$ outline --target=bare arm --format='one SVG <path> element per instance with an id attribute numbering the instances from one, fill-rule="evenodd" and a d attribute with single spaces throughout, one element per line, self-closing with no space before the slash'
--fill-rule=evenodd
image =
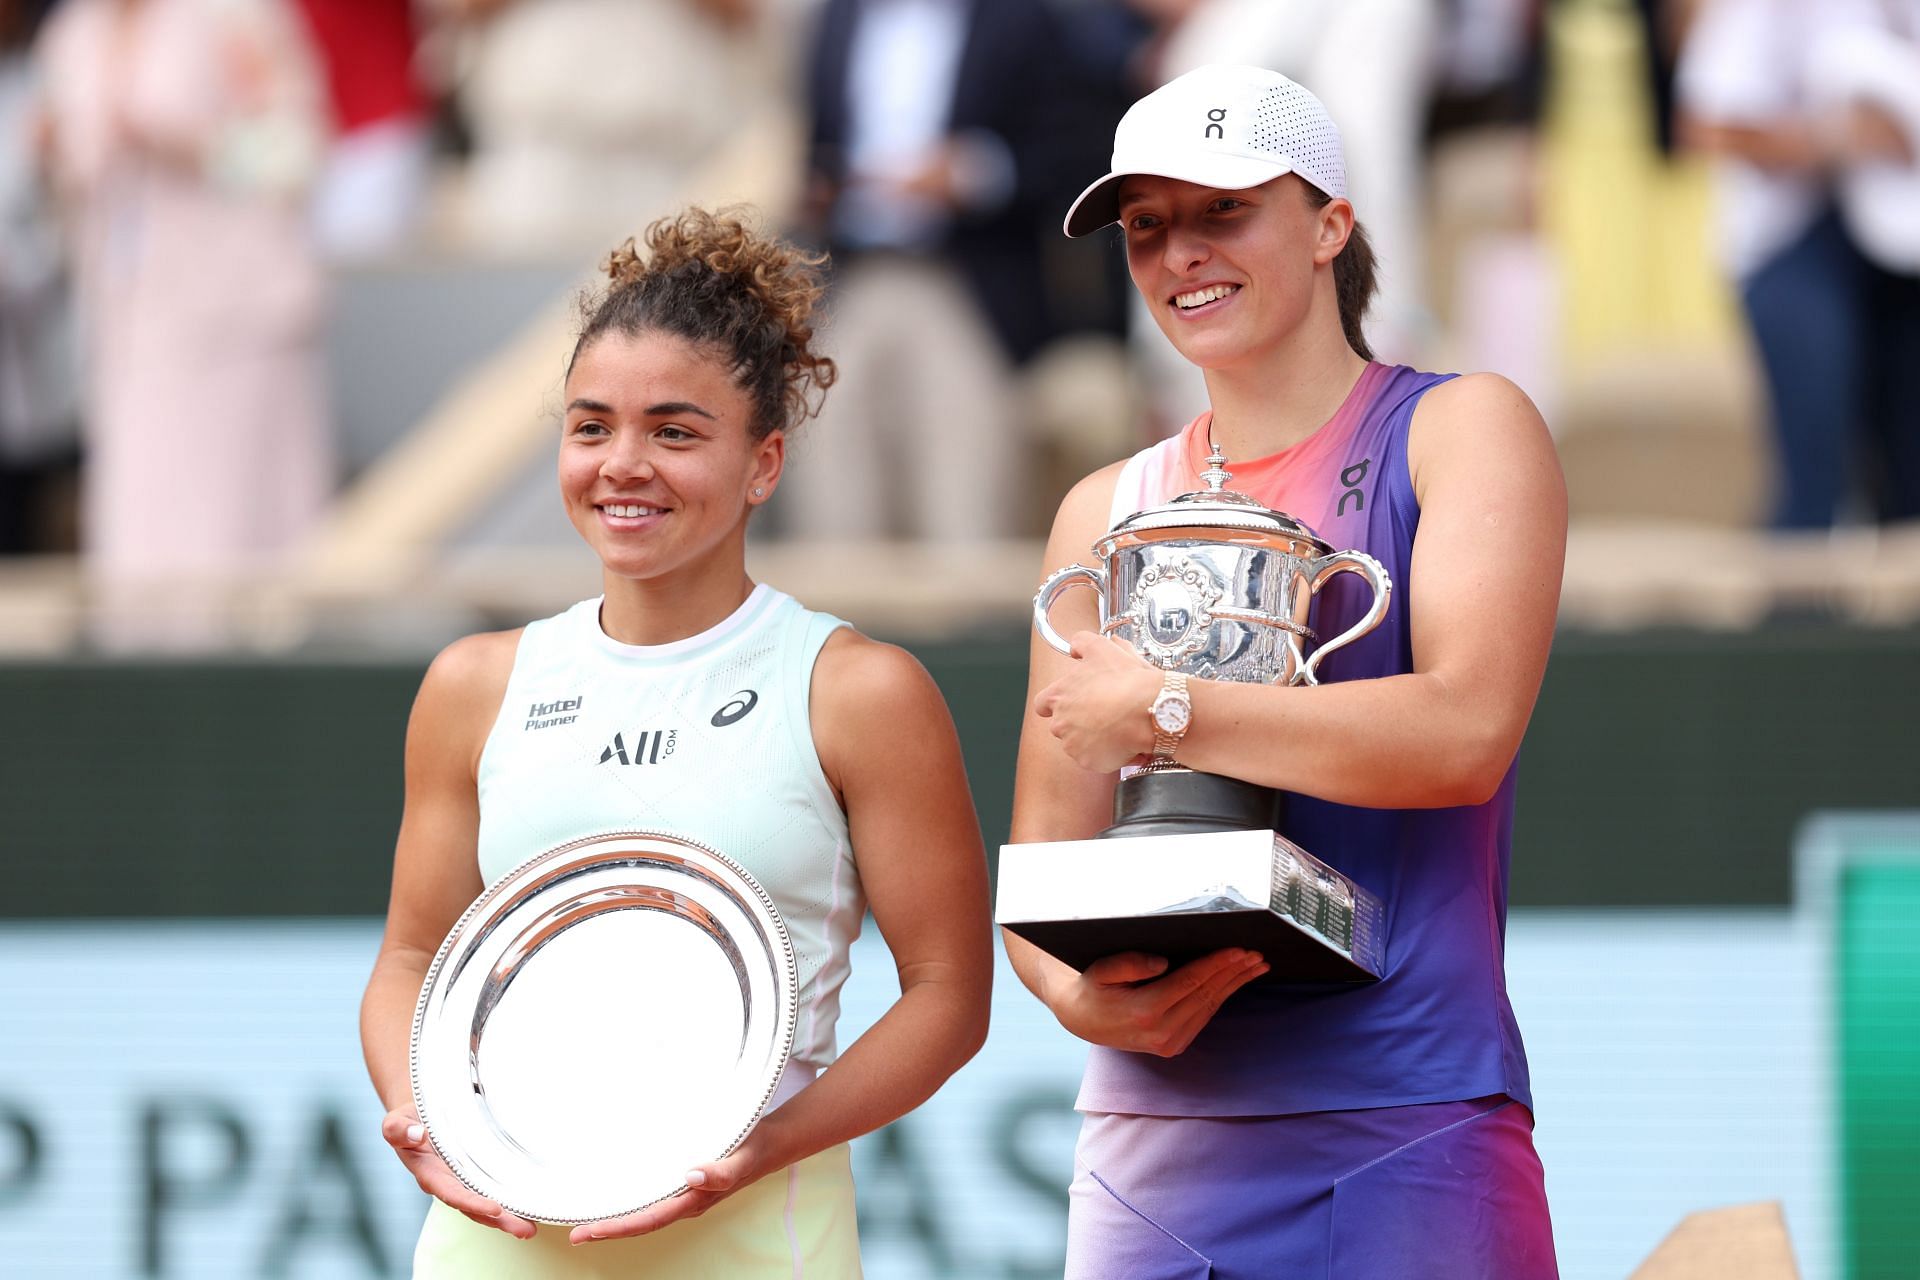
<path id="1" fill-rule="evenodd" d="M 829 644 L 815 673 L 815 728 L 825 766 L 844 804 L 861 877 L 876 922 L 894 957 L 902 995 L 879 1021 L 849 1047 L 815 1085 L 768 1118 L 770 1148 L 795 1160 L 888 1123 L 923 1102 L 985 1043 L 992 970 L 985 856 L 955 730 L 939 689 L 918 662 L 903 651 L 842 630 Z"/>
<path id="2" fill-rule="evenodd" d="M 1183 1051 L 1231 992 L 1266 970 L 1259 956 L 1239 951 L 1219 951 L 1168 973 L 1165 959 L 1132 953 L 1105 958 L 1080 973 L 1012 933 L 1001 932 L 1008 957 L 1024 984 L 1052 1010 L 1066 1029 L 1092 1043 L 1168 1056 Z M 1071 671 L 1076 661 L 1054 650 L 1036 634 L 1031 638 L 1029 691 L 1018 756 L 1012 830 L 1014 842 L 1091 838 L 1111 821 L 1115 772 L 1083 769 L 1069 755 L 1038 711 L 1038 694 Z M 1063 501 L 1048 543 L 1044 568 L 1050 572 L 1074 563 L 1092 563 L 1092 543 L 1106 531 L 1120 463 L 1085 478 Z M 1097 625 L 1097 608 L 1092 592 L 1076 589 L 1061 595 L 1051 615 L 1061 634 L 1090 633 Z M 1151 693 L 1132 710 L 1145 725 Z"/>
<path id="3" fill-rule="evenodd" d="M 1695 114 L 1681 114 L 1678 134 L 1684 146 L 1704 153 L 1739 159 L 1764 170 L 1786 173 L 1822 174 L 1861 164 L 1880 162 L 1911 164 L 1916 157 L 1916 143 L 1884 107 L 1865 99 L 1853 102 L 1829 121 L 1793 115 L 1764 123 L 1714 121 Z"/>
<path id="4" fill-rule="evenodd" d="M 1195 701 L 1195 726 L 1178 755 L 1192 766 L 1346 804 L 1382 808 L 1441 807 L 1482 803 L 1494 794 L 1513 761 L 1535 704 L 1551 644 L 1563 574 L 1567 515 L 1564 484 L 1552 442 L 1535 408 L 1511 382 L 1481 374 L 1434 387 L 1416 410 L 1408 456 L 1421 513 L 1406 590 L 1412 639 L 1412 673 L 1293 689 L 1204 682 Z M 1306 752 L 1254 751 L 1249 743 L 1311 742 Z"/>
<path id="5" fill-rule="evenodd" d="M 408 1055 L 412 1019 L 423 980 L 444 936 L 483 887 L 477 865 L 478 809 L 475 778 L 478 758 L 510 673 L 517 632 L 472 636 L 445 649 L 427 671 L 413 709 L 407 733 L 405 795 L 386 930 L 360 1009 L 363 1051 L 375 1089 L 388 1110 L 382 1132 L 425 1190 L 480 1222 L 525 1237 L 535 1228 L 461 1185 L 425 1140 L 412 1099 Z"/>
<path id="6" fill-rule="evenodd" d="M 976 1052 L 986 1036 L 992 967 L 985 859 L 954 728 L 938 687 L 907 653 L 844 630 L 831 637 L 814 668 L 812 703 L 813 729 L 822 764 L 847 813 L 850 837 L 874 917 L 895 958 L 902 995 L 816 1082 L 764 1118 L 734 1153 L 697 1171 L 697 1189 L 637 1214 L 575 1229 L 574 1240 L 641 1234 L 701 1213 L 731 1192 L 837 1144 L 879 1127 L 919 1105 Z"/>
<path id="7" fill-rule="evenodd" d="M 1018 751 L 1011 838 L 1015 842 L 1090 838 L 1110 822 L 1115 776 L 1081 769 L 1061 749 L 1034 708 L 1038 693 L 1072 670 L 1073 660 L 1058 652 L 1034 631 L 1030 635 L 1029 686 Z M 1082 480 L 1061 503 L 1045 551 L 1044 573 L 1049 574 L 1074 563 L 1094 565 L 1092 544 L 1108 530 L 1111 504 L 1121 465 L 1116 463 Z M 1050 613 L 1056 631 L 1065 636 L 1098 629 L 1098 612 L 1094 592 L 1076 587 L 1059 596 Z"/>
<path id="8" fill-rule="evenodd" d="M 1784 119 L 1764 126 L 1713 121 L 1685 112 L 1679 118 L 1677 133 L 1683 145 L 1695 151 L 1743 160 L 1762 169 L 1786 172 L 1819 172 L 1829 167 L 1830 161 L 1809 123 L 1799 119 Z"/>
<path id="9" fill-rule="evenodd" d="M 1566 525 L 1565 489 L 1550 439 L 1533 406 L 1506 380 L 1480 375 L 1435 387 L 1416 412 L 1408 457 L 1422 514 L 1406 596 L 1413 641 L 1413 673 L 1309 688 L 1280 688 L 1195 680 L 1190 685 L 1195 720 L 1177 756 L 1192 767 L 1349 804 L 1398 808 L 1478 803 L 1494 793 L 1518 749 L 1544 670 L 1560 592 Z M 1113 771 L 1153 746 L 1146 713 L 1163 677 L 1122 643 L 1096 634 L 1089 606 L 1068 659 L 1035 645 L 1035 693 L 1023 734 L 1016 802 L 1015 839 L 1071 838 L 1092 835 L 1097 797 L 1109 795 Z M 1080 974 L 1009 934 L 1005 941 L 1017 972 L 1071 1032 L 1100 1045 L 1166 1055 L 1181 1053 L 1232 992 L 1266 970 L 1260 956 L 1220 951 L 1168 973 L 1161 959 L 1130 954 L 1106 958 Z M 1090 514 L 1068 499 L 1049 559 L 1085 544 Z M 1312 743 L 1312 751 L 1273 752 L 1275 742 Z"/>
<path id="10" fill-rule="evenodd" d="M 1186 765 L 1340 803 L 1377 808 L 1443 807 L 1484 802 L 1498 788 L 1519 747 L 1542 680 L 1556 615 L 1564 560 L 1567 498 L 1556 455 L 1539 413 L 1511 383 L 1492 375 L 1474 375 L 1433 388 L 1417 409 L 1409 445 L 1410 465 L 1422 513 L 1405 594 L 1412 636 L 1412 673 L 1312 687 L 1279 687 L 1193 681 L 1193 725 L 1177 755 Z M 1160 675 L 1121 646 L 1086 635 L 1076 641 L 1087 658 L 1039 696 L 1040 711 L 1083 767 L 1108 770 L 1151 747 L 1152 736 L 1140 711 L 1159 687 Z M 1272 751 L 1275 742 L 1311 743 L 1312 750 Z"/>

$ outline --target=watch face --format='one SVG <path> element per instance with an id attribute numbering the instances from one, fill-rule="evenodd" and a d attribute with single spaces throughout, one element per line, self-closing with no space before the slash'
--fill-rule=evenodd
<path id="1" fill-rule="evenodd" d="M 1191 711 L 1189 702 L 1184 699 L 1169 697 L 1157 701 L 1154 710 L 1154 720 L 1157 728 L 1166 733 L 1173 734 L 1183 731 L 1189 723 Z"/>

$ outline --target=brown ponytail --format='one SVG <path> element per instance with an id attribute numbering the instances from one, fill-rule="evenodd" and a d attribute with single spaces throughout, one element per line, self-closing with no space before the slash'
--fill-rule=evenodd
<path id="1" fill-rule="evenodd" d="M 1363 319 L 1377 292 L 1377 258 L 1363 227 L 1355 220 L 1347 242 L 1333 264 L 1335 286 L 1342 329 L 1351 349 L 1362 358 L 1371 361 L 1375 356 L 1364 334 Z M 1303 180 L 1301 186 L 1312 209 L 1322 209 L 1331 202 L 1331 196 Z"/>

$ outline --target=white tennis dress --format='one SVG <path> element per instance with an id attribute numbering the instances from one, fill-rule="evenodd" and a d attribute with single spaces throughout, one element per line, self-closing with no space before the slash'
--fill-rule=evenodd
<path id="1" fill-rule="evenodd" d="M 743 866 L 771 895 L 792 937 L 798 965 L 799 1001 L 794 1050 L 774 1102 L 787 1100 L 834 1059 L 840 991 L 866 908 L 844 818 L 820 765 L 811 732 L 809 696 L 813 665 L 840 619 L 810 611 L 783 593 L 760 584 L 731 616 L 697 636 L 659 646 L 626 646 L 600 628 L 598 597 L 524 628 L 502 706 L 483 750 L 478 774 L 480 871 L 489 885 L 528 858 L 575 839 L 620 830 L 658 830 L 707 844 Z M 678 1223 L 652 1236 L 571 1247 L 564 1228 L 543 1227 L 534 1241 L 522 1242 L 475 1224 L 436 1201 L 416 1249 L 415 1277 L 587 1276 L 842 1277 L 859 1274 L 851 1182 L 842 1145 L 738 1192 L 696 1221 Z"/>

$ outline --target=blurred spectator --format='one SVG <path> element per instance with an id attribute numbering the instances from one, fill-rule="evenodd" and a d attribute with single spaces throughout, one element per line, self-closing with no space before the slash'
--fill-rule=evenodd
<path id="1" fill-rule="evenodd" d="M 314 524 L 332 480 L 318 351 L 323 290 L 301 195 L 318 159 L 323 128 L 318 84 L 296 16 L 268 0 L 62 0 L 43 30 L 40 47 L 54 174 L 69 217 L 87 366 L 84 543 L 103 621 L 97 639 L 111 647 L 197 647 L 221 641 L 219 595 L 246 573 L 262 570 Z"/>
<path id="2" fill-rule="evenodd" d="M 1350 185 L 1379 259 L 1380 291 L 1366 327 L 1373 347 L 1388 361 L 1418 359 L 1432 337 L 1432 319 L 1425 301 L 1422 190 L 1424 175 L 1422 141 L 1436 79 L 1442 0 L 1135 0 L 1135 5 L 1165 24 L 1155 84 L 1210 63 L 1250 64 L 1278 71 L 1306 85 L 1323 101 L 1340 129 Z M 1178 357 L 1155 326 L 1139 312 L 1130 331 L 1153 390 L 1157 418 L 1167 431 L 1192 419 L 1207 403 L 1199 370 Z"/>
<path id="3" fill-rule="evenodd" d="M 1826 527 L 1847 511 L 1861 481 L 1867 506 L 1885 520 L 1920 518 L 1920 17 L 1920 0 L 1710 0 L 1683 49 L 1679 82 L 1684 139 L 1723 161 L 1722 240 L 1726 262 L 1736 279 L 1766 376 L 1778 449 L 1779 494 L 1773 523 L 1786 529 Z"/>
<path id="4" fill-rule="evenodd" d="M 1434 122 L 1440 130 L 1486 124 L 1537 123 L 1540 108 L 1543 0 L 1442 0 L 1440 43 L 1436 54 L 1438 91 L 1449 115 Z M 1661 0 L 1638 0 L 1648 5 Z"/>
<path id="5" fill-rule="evenodd" d="M 418 219 L 427 190 L 431 159 L 431 132 L 426 105 L 413 71 L 417 40 L 411 0 L 297 0 L 325 72 L 334 136 L 314 193 L 315 225 L 322 250 L 333 258 L 353 259 L 392 253 L 405 244 Z"/>
<path id="6" fill-rule="evenodd" d="M 508 254 L 546 256 L 605 251 L 611 243 L 668 210 L 692 171 L 747 123 L 771 87 L 756 73 L 754 32 L 763 0 L 439 0 L 465 20 L 457 88 L 458 105 L 472 145 L 465 190 L 467 231 L 480 246 Z"/>
<path id="7" fill-rule="evenodd" d="M 0 554 L 49 549 L 43 507 L 54 482 L 72 467 L 75 444 L 75 405 L 68 300 L 58 235 L 41 181 L 38 116 L 29 47 L 35 16 L 23 0 L 0 0 Z"/>
<path id="8" fill-rule="evenodd" d="M 1418 231 L 1426 263 L 1425 290 L 1437 335 L 1427 357 L 1440 367 L 1490 369 L 1514 380 L 1528 393 L 1553 429 L 1560 425 L 1554 395 L 1561 364 L 1556 261 L 1538 223 L 1539 155 L 1546 65 L 1545 0 L 1441 0 L 1442 40 L 1436 56 L 1434 95 L 1428 119 L 1422 227 Z"/>
<path id="9" fill-rule="evenodd" d="M 906 534 L 950 543 L 1029 532 L 1032 441 L 1015 374 L 1063 330 L 1046 260 L 1072 193 L 1062 189 L 1064 178 L 1103 160 L 1117 104 L 1125 42 L 1106 41 L 1108 26 L 1086 12 L 1105 45 L 1077 44 L 1044 0 L 825 0 L 807 72 L 809 220 L 835 256 L 832 342 L 842 377 L 784 485 L 789 526 L 803 536 L 848 538 Z"/>
<path id="10" fill-rule="evenodd" d="M 1652 106 L 1655 141 L 1662 155 L 1671 155 L 1675 147 L 1674 126 L 1675 114 L 1674 81 L 1677 34 L 1682 22 L 1682 12 L 1692 0 L 1633 0 L 1643 32 L 1640 51 Z"/>

